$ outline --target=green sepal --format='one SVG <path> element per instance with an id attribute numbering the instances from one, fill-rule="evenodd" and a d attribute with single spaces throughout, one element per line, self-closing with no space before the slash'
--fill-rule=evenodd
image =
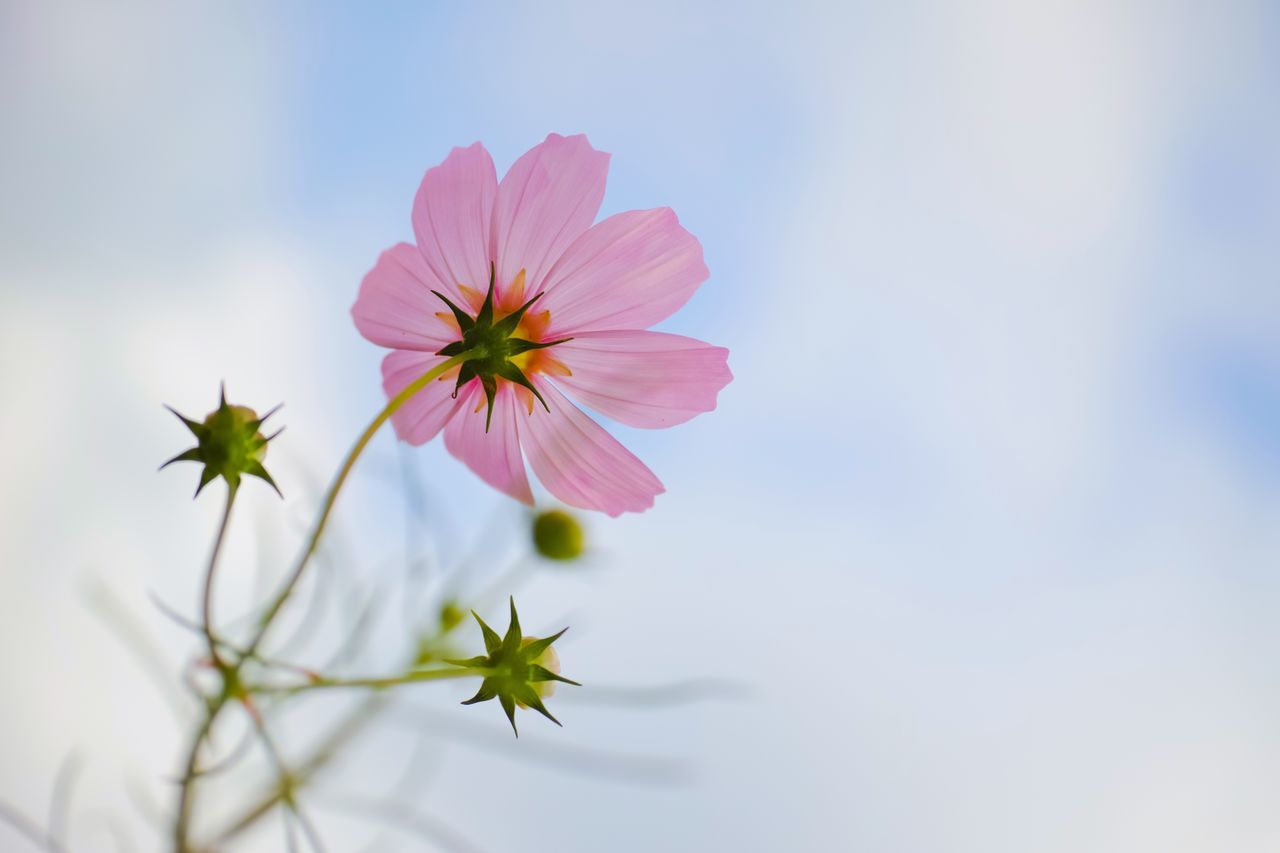
<path id="1" fill-rule="evenodd" d="M 509 694 L 503 693 L 498 696 L 501 705 L 509 721 L 515 735 L 518 739 L 518 729 L 515 720 L 515 703 L 513 697 Z"/>
<path id="2" fill-rule="evenodd" d="M 493 654 L 501 647 L 502 641 L 497 632 L 490 628 L 476 612 L 472 609 L 471 613 L 481 628 L 487 653 Z"/>
<path id="3" fill-rule="evenodd" d="M 210 467 L 203 468 L 200 480 L 193 497 L 197 497 L 206 485 L 213 480 L 219 475 L 218 471 Z M 237 481 L 236 485 L 238 485 L 238 476 Z"/>
<path id="4" fill-rule="evenodd" d="M 284 404 L 277 404 L 255 420 L 251 421 L 249 425 L 256 434 L 268 419 L 282 408 Z M 261 440 L 265 443 L 273 439 L 284 429 L 283 427 L 275 433 Z"/>
<path id="5" fill-rule="evenodd" d="M 571 341 L 573 337 L 569 337 L 553 341 L 545 342 L 534 342 L 519 338 L 510 338 L 507 342 L 510 352 L 512 356 L 521 354 L 528 351 L 546 348 Z"/>
<path id="6" fill-rule="evenodd" d="M 458 377 L 453 391 L 451 395 L 453 399 L 456 399 L 460 390 L 465 385 L 477 376 L 474 365 L 470 362 L 464 362 L 460 367 Z"/>
<path id="7" fill-rule="evenodd" d="M 491 700 L 497 696 L 498 692 L 495 685 L 492 684 L 489 679 L 485 679 L 482 683 L 477 693 L 471 698 L 462 702 L 463 705 L 471 705 Z"/>
<path id="8" fill-rule="evenodd" d="M 542 654 L 557 640 L 568 630 L 568 626 L 555 634 L 548 637 L 534 640 L 531 642 L 524 644 L 523 649 L 528 657 L 535 658 Z"/>
<path id="9" fill-rule="evenodd" d="M 505 337 L 509 337 L 516 329 L 530 307 L 543 295 L 539 293 L 525 302 L 524 304 L 498 322 L 493 327 L 495 332 L 499 332 Z"/>
<path id="10" fill-rule="evenodd" d="M 497 387 L 495 378 L 491 375 L 481 375 L 480 380 L 486 399 L 487 408 L 486 413 L 485 431 L 487 434 L 490 428 L 496 395 Z"/>
<path id="11" fill-rule="evenodd" d="M 257 477 L 265 482 L 276 492 L 279 497 L 283 498 L 282 493 L 274 480 L 258 460 L 253 460 L 246 465 L 245 473 L 251 476 Z"/>
<path id="12" fill-rule="evenodd" d="M 181 461 L 203 461 L 198 447 L 193 447 L 170 459 L 161 465 L 159 471 L 174 463 Z"/>
<path id="13" fill-rule="evenodd" d="M 196 437 L 198 439 L 204 438 L 208 433 L 208 428 L 203 424 L 194 421 L 184 416 L 168 405 L 164 407 L 181 420 Z"/>
<path id="14" fill-rule="evenodd" d="M 443 294 L 438 291 L 432 290 L 431 292 L 444 302 L 453 314 L 462 332 L 464 333 L 470 330 L 474 325 L 475 321 L 468 314 L 455 304 Z M 449 353 L 450 356 L 457 353 Z M 440 354 L 446 354 L 442 352 Z"/>
<path id="15" fill-rule="evenodd" d="M 474 320 L 476 326 L 487 328 L 492 327 L 494 311 L 494 294 L 496 270 L 495 263 L 490 262 L 490 277 L 484 301 Z"/>
<path id="16" fill-rule="evenodd" d="M 466 668 L 482 668 L 486 666 L 488 662 L 488 658 L 484 656 L 478 656 L 464 660 L 456 659 L 444 659 L 444 663 Z"/>
<path id="17" fill-rule="evenodd" d="M 530 667 L 530 676 L 529 680 L 531 683 L 538 682 L 552 681 L 569 684 L 575 686 L 583 686 L 579 682 L 566 678 L 545 668 L 540 665 L 535 664 Z"/>
<path id="18" fill-rule="evenodd" d="M 563 726 L 546 708 L 536 690 L 526 683 L 514 691 L 516 699 L 525 706 L 540 713 L 558 726 Z"/>
<path id="19" fill-rule="evenodd" d="M 507 361 L 496 370 L 498 376 L 526 388 L 537 398 L 547 412 L 550 412 L 549 407 L 538 390 L 526 376 L 514 363 Z"/>
<path id="20" fill-rule="evenodd" d="M 523 641 L 523 635 L 514 601 L 514 596 L 509 596 L 509 625 L 506 635 L 503 637 L 501 651 L 508 655 L 518 655 Z"/>

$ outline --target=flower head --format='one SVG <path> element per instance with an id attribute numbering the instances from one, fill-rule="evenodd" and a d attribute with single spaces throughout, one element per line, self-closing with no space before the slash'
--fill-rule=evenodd
<path id="1" fill-rule="evenodd" d="M 484 669 L 487 673 L 477 693 L 461 704 L 470 705 L 497 698 L 518 738 L 515 720 L 515 706 L 533 709 L 560 726 L 559 722 L 546 708 L 541 699 L 551 696 L 555 681 L 580 686 L 578 682 L 562 677 L 559 673 L 559 662 L 551 645 L 569 629 L 566 628 L 547 638 L 526 637 L 522 633 L 513 597 L 510 601 L 510 619 L 507 633 L 501 637 L 472 610 L 473 616 L 481 628 L 487 653 L 467 660 L 449 660 L 454 665 Z"/>
<path id="2" fill-rule="evenodd" d="M 631 427 L 671 427 L 715 407 L 717 394 L 731 379 L 725 349 L 648 328 L 678 311 L 708 276 L 700 245 L 667 208 L 617 214 L 593 225 L 604 194 L 609 155 L 594 150 L 584 137 L 552 135 L 521 157 L 499 183 L 492 159 L 480 143 L 454 150 L 442 164 L 426 172 L 411 214 L 417 244 L 401 243 L 385 251 L 365 278 L 352 311 L 357 328 L 368 340 L 392 350 L 383 361 L 383 388 L 391 397 L 448 357 L 466 354 L 468 359 L 408 401 L 391 419 L 400 439 L 420 445 L 443 431 L 446 447 L 490 485 L 528 504 L 533 500 L 525 468 L 526 461 L 550 493 L 566 504 L 613 514 L 647 509 L 664 489 L 652 472 L 568 398 Z"/>
<path id="3" fill-rule="evenodd" d="M 196 496 L 212 480 L 221 476 L 232 490 L 238 488 L 243 475 L 255 476 L 265 481 L 279 494 L 279 489 L 262 463 L 267 451 L 267 445 L 280 431 L 265 437 L 260 430 L 261 426 L 279 407 L 274 408 L 261 417 L 248 407 L 227 404 L 224 387 L 220 393 L 220 405 L 201 422 L 191 420 L 171 408 L 169 410 L 182 421 L 196 438 L 197 445 L 177 455 L 163 464 L 162 469 L 175 462 L 190 461 L 199 462 L 204 466 L 196 491 Z"/>

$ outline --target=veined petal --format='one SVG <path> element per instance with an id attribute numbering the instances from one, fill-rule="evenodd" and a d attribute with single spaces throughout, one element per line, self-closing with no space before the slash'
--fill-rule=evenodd
<path id="1" fill-rule="evenodd" d="M 351 310 L 356 327 L 365 338 L 378 345 L 395 349 L 428 351 L 434 352 L 457 337 L 457 329 L 452 322 L 439 316 L 445 305 L 430 291 L 441 286 L 417 248 L 404 242 L 383 252 L 374 266 L 362 281 L 356 301 Z"/>
<path id="2" fill-rule="evenodd" d="M 508 383 L 500 383 L 495 399 L 489 431 L 485 433 L 486 399 L 478 381 L 473 383 L 461 393 L 458 410 L 445 427 L 445 445 L 451 454 L 464 463 L 486 483 L 518 500 L 531 505 L 533 500 L 518 442 L 516 419 L 520 405 L 513 389 Z"/>
<path id="3" fill-rule="evenodd" d="M 439 380 L 431 382 L 412 397 L 391 417 L 397 437 L 413 445 L 420 445 L 430 440 L 439 432 L 458 407 L 459 401 L 452 398 L 454 388 L 453 371 L 449 371 Z M 446 358 L 431 353 L 401 350 L 394 350 L 385 357 L 382 364 L 383 386 L 389 399 Z"/>
<path id="4" fill-rule="evenodd" d="M 639 512 L 651 507 L 655 496 L 665 491 L 663 485 L 642 462 L 568 400 L 550 383 L 535 376 L 534 381 L 550 409 L 521 410 L 517 420 L 521 443 L 531 466 L 541 482 L 555 497 L 567 504 L 581 508 L 599 510 L 615 517 L 626 511 Z"/>
<path id="5" fill-rule="evenodd" d="M 497 184 L 495 167 L 487 150 L 478 142 L 466 148 L 454 148 L 443 163 L 427 171 L 414 200 L 412 222 L 419 251 L 441 285 L 440 289 L 460 304 L 464 304 L 465 298 L 457 285 L 465 285 L 483 294 L 488 284 L 490 259 L 491 229 Z"/>
<path id="6" fill-rule="evenodd" d="M 528 293 L 537 293 L 547 272 L 574 240 L 590 227 L 598 212 L 605 191 L 609 154 L 592 149 L 585 135 L 566 137 L 551 133 L 547 139 L 519 158 L 503 178 L 494 204 L 491 254 L 497 261 L 497 287 L 501 297 L 522 268 L 526 270 Z"/>
<path id="7" fill-rule="evenodd" d="M 551 311 L 550 336 L 598 330 L 623 329 L 644 329 L 666 318 L 684 305 L 709 274 L 699 241 L 680 225 L 675 213 L 668 208 L 620 213 L 595 225 L 573 242 L 546 276 L 543 297 L 537 308 Z"/>
<path id="8" fill-rule="evenodd" d="M 607 331 L 579 333 L 572 340 L 554 347 L 555 357 L 571 370 L 571 375 L 556 377 L 556 383 L 579 402 L 607 417 L 634 427 L 655 428 L 672 426 L 714 409 L 718 392 L 731 381 L 732 375 L 727 365 L 728 350 L 686 337 L 651 331 Z"/>

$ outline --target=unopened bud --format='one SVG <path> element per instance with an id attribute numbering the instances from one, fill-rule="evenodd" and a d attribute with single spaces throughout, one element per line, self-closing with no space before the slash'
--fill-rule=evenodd
<path id="1" fill-rule="evenodd" d="M 259 477 L 279 493 L 279 489 L 262 464 L 267 452 L 267 443 L 280 432 L 265 437 L 259 429 L 275 409 L 260 417 L 252 408 L 227 403 L 224 389 L 217 409 L 207 415 L 202 422 L 196 422 L 171 409 L 197 439 L 197 445 L 167 461 L 162 468 L 179 461 L 194 461 L 204 465 L 196 495 L 215 478 L 222 477 L 233 490 L 238 488 L 242 475 Z"/>
<path id="2" fill-rule="evenodd" d="M 584 534 L 582 526 L 575 516 L 565 511 L 556 509 L 543 511 L 537 514 L 532 524 L 532 537 L 535 548 L 540 555 L 548 559 L 560 561 L 570 561 L 580 557 L 584 548 Z"/>

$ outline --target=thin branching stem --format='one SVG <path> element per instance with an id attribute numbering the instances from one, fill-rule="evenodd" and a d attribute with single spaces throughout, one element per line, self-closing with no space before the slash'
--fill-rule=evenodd
<path id="1" fill-rule="evenodd" d="M 471 350 L 447 359 L 424 373 L 394 396 L 364 430 L 349 452 L 327 492 L 311 535 L 294 568 L 260 620 L 256 631 L 241 657 L 232 665 L 220 665 L 217 650 L 218 642 L 213 634 L 206 609 L 204 622 L 213 660 L 223 678 L 223 687 L 217 696 L 212 697 L 190 748 L 180 782 L 179 807 L 175 821 L 174 840 L 176 853 L 189 853 L 192 791 L 195 780 L 198 775 L 199 755 L 204 742 L 221 712 L 230 700 L 241 696 L 240 671 L 246 661 L 253 658 L 271 626 L 301 579 L 311 558 L 315 554 L 339 494 L 360 456 L 379 429 L 409 400 L 433 381 L 474 355 Z M 231 494 L 216 540 L 206 583 L 207 590 L 229 517 Z"/>

